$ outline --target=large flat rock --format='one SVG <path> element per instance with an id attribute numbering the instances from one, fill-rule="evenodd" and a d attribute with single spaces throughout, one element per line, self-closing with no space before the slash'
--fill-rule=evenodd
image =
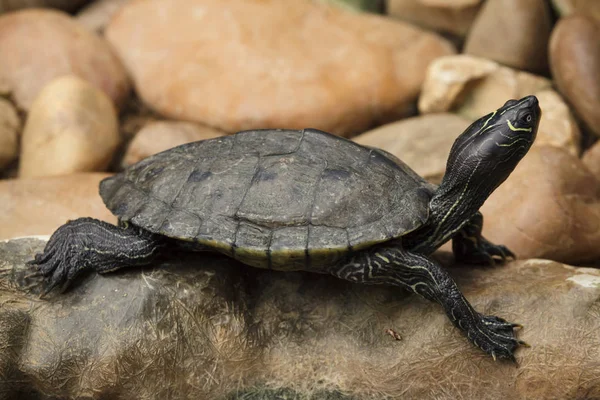
<path id="1" fill-rule="evenodd" d="M 518 366 L 509 362 L 495 362 L 473 346 L 452 326 L 438 306 L 394 288 L 361 286 L 318 274 L 273 272 L 245 267 L 219 255 L 173 256 L 174 261 L 158 262 L 155 268 L 133 269 L 104 276 L 88 276 L 72 291 L 43 301 L 22 289 L 25 263 L 45 242 L 29 238 L 0 243 L 0 397 L 25 399 L 74 398 L 266 399 L 378 399 L 385 398 L 454 399 L 458 398 L 503 399 L 599 398 L 600 394 L 600 274 L 596 269 L 576 268 L 545 260 L 518 261 L 498 268 L 451 267 L 451 273 L 468 298 L 479 311 L 496 314 L 524 325 L 519 337 L 533 345 L 517 352 Z M 391 328 L 403 337 L 397 341 L 385 331 Z"/>

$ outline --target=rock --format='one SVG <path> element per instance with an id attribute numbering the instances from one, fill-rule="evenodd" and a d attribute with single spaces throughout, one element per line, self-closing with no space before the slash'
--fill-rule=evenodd
<path id="1" fill-rule="evenodd" d="M 593 174 L 596 178 L 600 180 L 600 142 L 597 142 L 583 154 L 582 161 L 586 166 Z"/>
<path id="2" fill-rule="evenodd" d="M 388 0 L 387 6 L 389 15 L 407 22 L 414 24 L 423 28 L 452 34 L 461 37 L 465 37 L 479 11 L 481 0 L 473 0 L 452 1 L 444 0 Z"/>
<path id="3" fill-rule="evenodd" d="M 544 0 L 492 0 L 484 3 L 482 8 L 473 24 L 465 43 L 464 52 L 470 54 L 490 59 L 514 68 L 527 70 L 535 72 L 547 72 L 547 44 L 552 27 L 552 21 L 550 11 Z"/>
<path id="4" fill-rule="evenodd" d="M 66 76 L 53 81 L 43 89 L 32 105 L 26 123 L 23 134 L 19 176 L 26 177 L 59 175 L 77 172 L 100 171 L 107 167 L 120 140 L 119 136 L 117 114 L 111 101 L 104 93 L 85 81 L 75 76 Z"/>
<path id="5" fill-rule="evenodd" d="M 580 131 L 568 107 L 559 95 L 551 89 L 551 83 L 548 79 L 528 73 L 514 70 L 491 61 L 466 55 L 442 57 L 430 65 L 419 101 L 419 109 L 421 113 L 435 113 L 452 111 L 473 121 L 500 107 L 509 99 L 518 99 L 530 94 L 538 96 L 543 113 L 536 140 L 534 146 L 550 145 L 564 148 L 573 154 L 580 154 Z"/>
<path id="6" fill-rule="evenodd" d="M 588 129 L 596 135 L 600 136 L 600 81 L 600 23 L 585 16 L 577 15 L 561 19 L 553 31 L 549 47 L 551 69 L 558 89 L 572 106 L 575 112 L 583 121 Z"/>
<path id="7" fill-rule="evenodd" d="M 0 240 L 31 235 L 49 235 L 59 226 L 63 224 L 68 220 L 84 216 L 88 216 L 116 223 L 116 219 L 104 205 L 98 193 L 99 181 L 108 175 L 96 173 L 93 174 L 75 174 L 61 177 L 0 180 L 0 201 L 3 211 L 0 215 Z M 3 260 L 0 256 L 0 265 Z"/>
<path id="8" fill-rule="evenodd" d="M 449 42 L 434 34 L 379 16 L 345 11 L 339 8 L 305 0 L 287 2 L 274 0 L 258 1 L 233 0 L 225 2 L 214 0 L 183 0 L 176 2 L 150 1 L 130 2 L 113 18 L 106 31 L 106 36 L 117 50 L 134 79 L 139 96 L 154 109 L 172 119 L 195 121 L 230 132 L 258 128 L 300 128 L 311 127 L 346 135 L 362 131 L 377 122 L 395 119 L 410 112 L 421 87 L 427 66 L 434 58 L 454 52 Z"/>
<path id="9" fill-rule="evenodd" d="M 593 18 L 598 21 L 600 21 L 600 3 L 596 0 L 551 0 L 551 2 L 558 14 L 564 17 L 569 16 L 575 13 L 592 17 Z"/>
<path id="10" fill-rule="evenodd" d="M 21 123 L 17 112 L 10 102 L 1 98 L 0 99 L 0 171 L 17 158 L 18 152 L 19 132 Z"/>
<path id="11" fill-rule="evenodd" d="M 440 114 L 429 114 L 402 120 L 382 126 L 353 138 L 354 141 L 363 145 L 381 148 L 393 154 L 403 161 L 421 176 L 433 183 L 440 183 L 445 171 L 448 156 L 456 137 L 460 134 L 473 122 L 454 114 L 442 113 Z"/>
<path id="12" fill-rule="evenodd" d="M 57 8 L 66 11 L 73 11 L 90 1 L 88 0 L 0 0 L 0 13 L 8 12 L 25 8 L 41 7 Z"/>
<path id="13" fill-rule="evenodd" d="M 91 30 L 95 32 L 102 33 L 111 19 L 123 5 L 127 4 L 131 0 L 96 0 L 78 12 L 76 16 L 77 21 Z"/>
<path id="14" fill-rule="evenodd" d="M 532 148 L 505 182 L 487 200 L 481 210 L 484 215 L 484 235 L 492 241 L 505 244 L 521 258 L 545 258 L 573 264 L 598 260 L 600 256 L 600 183 L 579 159 L 558 148 L 548 146 Z"/>
<path id="15" fill-rule="evenodd" d="M 4 275 L 0 280 L 0 327 L 0 378 L 7 397 L 26 400 L 47 397 L 100 399 L 105 398 L 238 399 L 289 398 L 308 399 L 441 398 L 513 399 L 596 398 L 600 396 L 599 335 L 600 271 L 588 268 L 576 268 L 545 260 L 522 260 L 497 268 L 448 268 L 454 279 L 477 308 L 524 324 L 519 336 L 533 346 L 518 352 L 519 369 L 509 362 L 496 362 L 472 345 L 454 328 L 438 306 L 395 288 L 352 284 L 329 276 L 297 272 L 282 273 L 245 267 L 224 257 L 206 254 L 178 255 L 153 267 L 84 278 L 77 288 L 44 301 L 16 286 L 32 282 L 22 277 L 30 271 L 23 264 L 43 248 L 44 242 L 32 238 L 0 243 Z M 386 333 L 389 328 L 398 332 L 403 340 L 395 340 Z M 488 385 L 481 382 L 493 382 L 493 395 Z"/>
<path id="16" fill-rule="evenodd" d="M 131 88 L 125 70 L 105 40 L 90 32 L 66 14 L 57 11 L 40 9 L 20 11 L 0 16 L 0 94 L 10 94 L 18 106 L 27 110 L 42 88 L 52 80 L 63 75 L 73 74 L 87 80 L 110 96 L 116 104 L 121 104 Z"/>
<path id="17" fill-rule="evenodd" d="M 130 144 L 125 154 L 122 165 L 126 167 L 136 163 L 149 156 L 182 144 L 218 137 L 225 133 L 212 128 L 192 123 L 177 121 L 159 121 L 149 123 L 139 131 Z"/>

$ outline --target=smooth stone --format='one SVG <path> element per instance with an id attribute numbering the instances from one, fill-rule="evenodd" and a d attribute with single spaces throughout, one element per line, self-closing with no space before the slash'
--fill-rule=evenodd
<path id="1" fill-rule="evenodd" d="M 229 132 L 260 128 L 282 128 L 300 129 L 311 127 L 343 135 L 361 132 L 374 124 L 397 119 L 412 112 L 412 105 L 420 91 L 427 65 L 437 57 L 453 53 L 454 49 L 450 43 L 436 34 L 381 16 L 346 11 L 340 8 L 306 0 L 288 2 L 271 0 L 259 1 L 232 0 L 225 3 L 217 0 L 183 0 L 175 2 L 151 1 L 130 2 L 114 17 L 105 32 L 133 77 L 140 97 L 155 110 L 172 119 L 198 122 Z"/>
<path id="2" fill-rule="evenodd" d="M 580 14 L 560 19 L 552 34 L 549 47 L 551 69 L 557 88 L 572 106 L 575 112 L 583 121 L 586 127 L 597 136 L 600 136 L 600 23 Z"/>
<path id="3" fill-rule="evenodd" d="M 19 134 L 20 132 L 21 122 L 16 110 L 10 102 L 4 99 L 0 98 L 0 171 L 17 158 L 18 154 Z"/>
<path id="4" fill-rule="evenodd" d="M 582 159 L 583 162 L 596 178 L 600 180 L 600 141 L 598 141 L 593 145 L 583 154 Z"/>
<path id="5" fill-rule="evenodd" d="M 387 6 L 389 15 L 395 18 L 414 24 L 423 28 L 455 35 L 459 37 L 464 38 L 469 30 L 480 8 L 481 0 L 463 0 L 459 1 L 437 0 L 388 0 Z"/>
<path id="6" fill-rule="evenodd" d="M 76 13 L 75 19 L 81 24 L 85 26 L 92 31 L 99 33 L 102 33 L 112 17 L 118 12 L 120 8 L 132 0 L 96 0 L 91 3 Z"/>
<path id="7" fill-rule="evenodd" d="M 23 239 L 0 243 L 0 258 L 3 262 L 0 319 L 0 382 L 7 397 L 27 400 L 48 397 L 102 399 L 341 399 L 567 399 L 600 397 L 598 351 L 600 344 L 598 309 L 600 302 L 600 271 L 589 268 L 577 268 L 546 260 L 520 260 L 498 268 L 448 267 L 448 271 L 469 300 L 481 311 L 523 324 L 517 336 L 533 346 L 516 351 L 517 364 L 494 360 L 473 345 L 451 324 L 439 306 L 397 288 L 354 284 L 324 275 L 296 272 L 283 273 L 246 267 L 224 257 L 205 254 L 177 255 L 152 266 L 102 275 L 87 275 L 69 292 L 42 300 L 36 296 L 41 288 L 23 289 L 36 281 L 23 277 L 32 271 L 25 265 L 46 243 L 35 239 Z M 388 334 L 390 328 L 401 336 L 400 341 Z"/>
<path id="8" fill-rule="evenodd" d="M 440 183 L 445 172 L 447 160 L 451 148 L 457 136 L 461 134 L 473 121 L 469 120 L 454 114 L 446 113 L 430 114 L 406 119 L 379 127 L 353 138 L 355 142 L 363 145 L 380 148 L 389 152 L 398 157 L 422 177 L 433 183 Z"/>
<path id="9" fill-rule="evenodd" d="M 120 141 L 117 113 L 110 99 L 101 91 L 87 82 L 75 76 L 67 76 L 54 80 L 43 89 L 32 105 L 23 132 L 19 177 L 31 177 L 60 175 L 78 172 L 101 171 L 107 168 Z"/>
<path id="10" fill-rule="evenodd" d="M 73 11 L 90 1 L 91 0 L 0 0 L 0 13 L 6 13 L 8 12 L 26 8 L 30 8 L 43 7 L 60 9 L 66 11 Z"/>
<path id="11" fill-rule="evenodd" d="M 102 90 L 118 105 L 122 103 L 130 91 L 129 79 L 121 63 L 104 39 L 91 32 L 67 14 L 58 11 L 46 9 L 32 9 L 6 14 L 0 17 L 0 82 L 0 94 L 10 95 L 18 107 L 28 110 L 43 87 L 57 77 L 72 74 L 87 80 L 92 84 Z"/>
<path id="12" fill-rule="evenodd" d="M 465 53 L 490 59 L 511 67 L 540 73 L 547 71 L 548 67 L 547 43 L 552 29 L 552 19 L 549 7 L 544 0 L 491 0 L 485 2 L 475 20 L 466 39 L 464 50 Z"/>
<path id="13" fill-rule="evenodd" d="M 0 181 L 0 203 L 2 207 L 0 214 L 0 240 L 33 235 L 50 235 L 57 228 L 68 220 L 85 216 L 89 216 L 115 223 L 116 219 L 104 205 L 98 193 L 99 181 L 109 175 L 100 173 L 88 173 L 86 174 L 76 174 L 60 177 L 11 179 Z"/>
<path id="14" fill-rule="evenodd" d="M 589 16 L 593 18 L 598 21 L 600 21 L 600 1 L 596 0 L 551 0 L 551 2 L 558 14 L 563 17 L 569 16 L 576 13 L 583 15 Z"/>
<path id="15" fill-rule="evenodd" d="M 588 170 L 580 159 L 559 148 L 547 146 L 531 149 L 505 182 L 488 198 L 481 210 L 484 216 L 484 235 L 493 242 L 506 244 L 519 258 L 545 258 L 573 264 L 597 261 L 600 257 L 600 181 Z"/>
<path id="16" fill-rule="evenodd" d="M 564 148 L 575 156 L 581 152 L 581 137 L 579 128 L 569 108 L 561 97 L 553 90 L 551 81 L 543 77 L 505 67 L 493 61 L 466 55 L 441 57 L 430 65 L 419 101 L 419 111 L 424 114 L 428 113 L 453 112 L 473 121 L 500 107 L 509 99 L 518 99 L 531 94 L 538 96 L 542 112 L 542 118 L 534 146 L 552 145 Z"/>
<path id="17" fill-rule="evenodd" d="M 139 131 L 129 145 L 122 162 L 123 167 L 127 167 L 136 163 L 147 157 L 165 150 L 187 143 L 218 137 L 224 135 L 223 131 L 193 123 L 178 121 L 158 121 L 156 122 L 150 122 Z"/>

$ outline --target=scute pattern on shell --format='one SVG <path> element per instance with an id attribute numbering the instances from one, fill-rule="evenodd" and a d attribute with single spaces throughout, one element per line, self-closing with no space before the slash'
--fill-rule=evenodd
<path id="1" fill-rule="evenodd" d="M 421 226 L 427 219 L 431 187 L 405 164 L 380 150 L 367 148 L 342 138 L 320 131 L 309 129 L 303 131 L 289 130 L 256 130 L 183 145 L 155 155 L 102 182 L 100 192 L 108 208 L 123 221 L 128 221 L 152 232 L 178 239 L 197 242 L 254 266 L 284 269 L 304 269 L 333 261 L 349 250 L 362 248 L 398 237 Z"/>

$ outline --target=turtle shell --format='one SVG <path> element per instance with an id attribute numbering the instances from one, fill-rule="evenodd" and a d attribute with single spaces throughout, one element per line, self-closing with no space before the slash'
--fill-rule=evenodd
<path id="1" fill-rule="evenodd" d="M 428 218 L 428 205 L 432 192 L 431 186 L 397 158 L 383 151 L 362 146 L 346 139 L 316 130 L 257 130 L 181 145 L 145 159 L 120 173 L 101 182 L 100 193 L 107 207 L 119 218 L 152 232 L 176 239 L 195 242 L 254 266 L 284 270 L 312 270 L 335 261 L 350 251 L 357 250 L 399 237 L 421 226 Z"/>

